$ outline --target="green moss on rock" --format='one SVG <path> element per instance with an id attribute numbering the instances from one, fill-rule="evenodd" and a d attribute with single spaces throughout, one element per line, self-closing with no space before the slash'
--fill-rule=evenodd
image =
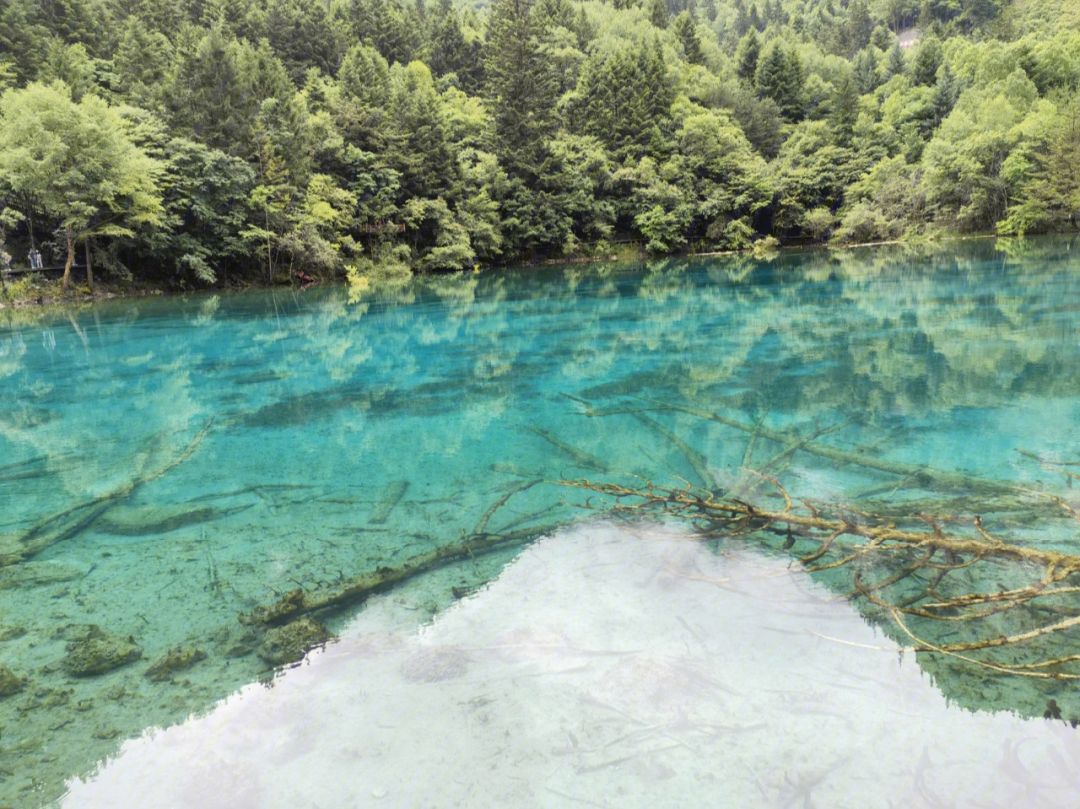
<path id="1" fill-rule="evenodd" d="M 18 676 L 8 668 L 0 664 L 0 699 L 16 694 L 24 688 L 26 683 L 24 679 Z"/>
<path id="2" fill-rule="evenodd" d="M 207 655 L 203 650 L 189 646 L 178 646 L 170 650 L 147 669 L 145 676 L 153 681 L 158 682 L 170 679 L 175 672 L 188 669 L 197 663 L 205 659 Z"/>
<path id="3" fill-rule="evenodd" d="M 322 625 L 309 617 L 303 617 L 286 625 L 268 630 L 257 650 L 259 657 L 273 665 L 283 665 L 301 660 L 309 650 L 326 642 L 331 636 L 328 630 Z"/>
<path id="4" fill-rule="evenodd" d="M 132 638 L 122 638 L 108 633 L 95 625 L 89 625 L 67 644 L 67 654 L 63 663 L 65 670 L 70 674 L 77 677 L 93 676 L 111 671 L 133 662 L 142 656 L 142 651 Z"/>

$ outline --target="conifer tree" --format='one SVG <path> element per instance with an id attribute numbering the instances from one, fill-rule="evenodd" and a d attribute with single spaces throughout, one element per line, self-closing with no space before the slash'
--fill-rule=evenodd
<path id="1" fill-rule="evenodd" d="M 739 76 L 749 81 L 753 81 L 756 73 L 761 48 L 759 36 L 755 30 L 751 29 L 740 40 L 735 55 L 736 69 Z"/>
<path id="2" fill-rule="evenodd" d="M 898 41 L 894 41 L 893 45 L 889 52 L 886 65 L 885 71 L 888 78 L 899 75 L 903 75 L 906 69 L 904 55 Z"/>
<path id="3" fill-rule="evenodd" d="M 853 78 L 859 93 L 864 94 L 871 92 L 880 84 L 876 51 L 870 48 L 865 48 L 856 55 L 853 64 Z"/>
<path id="4" fill-rule="evenodd" d="M 854 79 L 849 75 L 844 75 L 834 88 L 830 102 L 830 109 L 829 122 L 832 127 L 837 145 L 846 146 L 851 145 L 858 114 L 859 94 Z"/>
<path id="5" fill-rule="evenodd" d="M 667 0 L 650 0 L 649 5 L 649 14 L 650 20 L 655 27 L 662 29 L 667 28 L 669 14 Z"/>
<path id="6" fill-rule="evenodd" d="M 928 36 L 921 41 L 916 51 L 911 71 L 913 82 L 920 85 L 931 86 L 936 83 L 938 69 L 942 61 L 943 56 L 941 43 L 936 37 Z"/>
<path id="7" fill-rule="evenodd" d="M 672 29 L 682 46 L 686 61 L 692 64 L 701 64 L 705 61 L 695 20 L 687 11 L 683 11 L 675 19 L 672 25 Z"/>
<path id="8" fill-rule="evenodd" d="M 493 110 L 494 136 L 496 153 L 512 171 L 527 177 L 536 177 L 543 162 L 545 143 L 555 130 L 554 110 L 558 87 L 557 78 L 541 47 L 542 27 L 537 15 L 533 15 L 533 0 L 495 0 L 490 11 L 487 34 L 487 95 Z"/>
<path id="9" fill-rule="evenodd" d="M 868 45 L 874 28 L 874 24 L 869 12 L 866 0 L 851 0 L 848 6 L 848 13 L 846 27 L 847 53 L 852 54 L 859 52 Z"/>
<path id="10" fill-rule="evenodd" d="M 759 94 L 776 102 L 784 116 L 790 120 L 798 120 L 802 115 L 802 99 L 803 77 L 801 62 L 794 51 L 789 52 L 782 44 L 774 40 L 766 49 L 760 58 L 755 76 L 755 81 Z"/>

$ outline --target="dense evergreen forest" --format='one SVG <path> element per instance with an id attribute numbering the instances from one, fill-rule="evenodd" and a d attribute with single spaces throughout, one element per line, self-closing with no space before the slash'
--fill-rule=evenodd
<path id="1" fill-rule="evenodd" d="M 1022 234 L 1076 227 L 1080 218 L 1080 2 L 1056 0 L 494 0 L 490 5 L 414 0 L 4 0 L 0 15 L 0 232 L 19 262 L 33 240 L 51 262 L 86 262 L 114 277 L 177 286 L 348 276 L 356 286 L 414 271 L 454 271 L 499 261 L 609 254 L 627 242 L 653 253 L 737 249 L 778 243 L 862 242 L 946 231 Z"/>

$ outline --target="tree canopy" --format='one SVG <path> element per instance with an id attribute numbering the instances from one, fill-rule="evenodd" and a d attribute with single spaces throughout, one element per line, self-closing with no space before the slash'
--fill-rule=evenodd
<path id="1" fill-rule="evenodd" d="M 623 241 L 652 252 L 743 248 L 770 237 L 785 243 L 874 240 L 941 231 L 1032 233 L 1080 225 L 1080 23 L 1067 0 L 948 2 L 905 0 L 495 0 L 473 6 L 405 0 L 338 0 L 315 4 L 284 0 L 182 0 L 169 4 L 123 0 L 67 0 L 60 5 L 10 0 L 0 11 L 0 201 L 9 247 L 36 241 L 71 266 L 78 243 L 109 273 L 180 285 L 364 274 L 383 263 L 434 272 L 525 258 L 607 255 Z"/>
<path id="2" fill-rule="evenodd" d="M 27 201 L 27 205 L 53 218 L 62 230 L 67 250 L 63 282 L 68 285 L 76 242 L 95 237 L 133 237 L 137 226 L 154 226 L 162 224 L 162 204 L 158 186 L 159 164 L 134 144 L 129 134 L 129 125 L 117 110 L 92 94 L 75 103 L 66 84 L 59 82 L 49 85 L 33 84 L 23 89 L 9 90 L 0 99 L 0 182 Z"/>

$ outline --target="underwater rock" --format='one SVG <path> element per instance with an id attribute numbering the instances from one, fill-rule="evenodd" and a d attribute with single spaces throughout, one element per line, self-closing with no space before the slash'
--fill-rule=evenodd
<path id="1" fill-rule="evenodd" d="M 44 687 L 36 690 L 18 710 L 22 714 L 43 709 L 49 709 L 68 705 L 74 693 L 73 689 L 53 688 Z"/>
<path id="2" fill-rule="evenodd" d="M 26 629 L 20 626 L 4 625 L 0 625 L 0 642 L 11 640 L 21 637 L 26 634 Z"/>
<path id="3" fill-rule="evenodd" d="M 283 665 L 301 660 L 309 650 L 326 642 L 331 636 L 328 630 L 318 622 L 308 617 L 304 617 L 285 625 L 267 631 L 257 651 L 260 658 L 273 665 Z"/>
<path id="4" fill-rule="evenodd" d="M 207 655 L 203 650 L 189 646 L 179 646 L 169 650 L 165 655 L 149 667 L 145 673 L 146 677 L 153 681 L 158 682 L 170 679 L 173 673 L 191 668 L 195 664 L 205 659 Z"/>
<path id="5" fill-rule="evenodd" d="M 108 672 L 133 662 L 142 656 L 142 649 L 130 638 L 122 638 L 109 634 L 96 625 L 88 625 L 80 636 L 67 643 L 67 655 L 63 662 L 65 670 L 70 674 L 77 677 L 91 676 Z"/>
<path id="6" fill-rule="evenodd" d="M 0 590 L 28 588 L 72 581 L 83 578 L 89 571 L 89 565 L 78 565 L 49 561 L 43 562 L 24 562 L 3 568 L 0 572 Z"/>
<path id="7" fill-rule="evenodd" d="M 271 605 L 263 607 L 257 607 L 249 613 L 240 615 L 239 619 L 242 624 L 273 624 L 278 623 L 306 608 L 306 596 L 303 589 L 297 588 L 287 593 Z"/>
<path id="8" fill-rule="evenodd" d="M 19 677 L 4 665 L 0 664 L 0 699 L 16 694 L 24 688 L 26 683 L 25 679 Z"/>
<path id="9" fill-rule="evenodd" d="M 224 625 L 205 638 L 213 645 L 217 653 L 227 658 L 243 657 L 254 652 L 260 636 L 253 630 L 246 628 L 233 628 Z"/>

